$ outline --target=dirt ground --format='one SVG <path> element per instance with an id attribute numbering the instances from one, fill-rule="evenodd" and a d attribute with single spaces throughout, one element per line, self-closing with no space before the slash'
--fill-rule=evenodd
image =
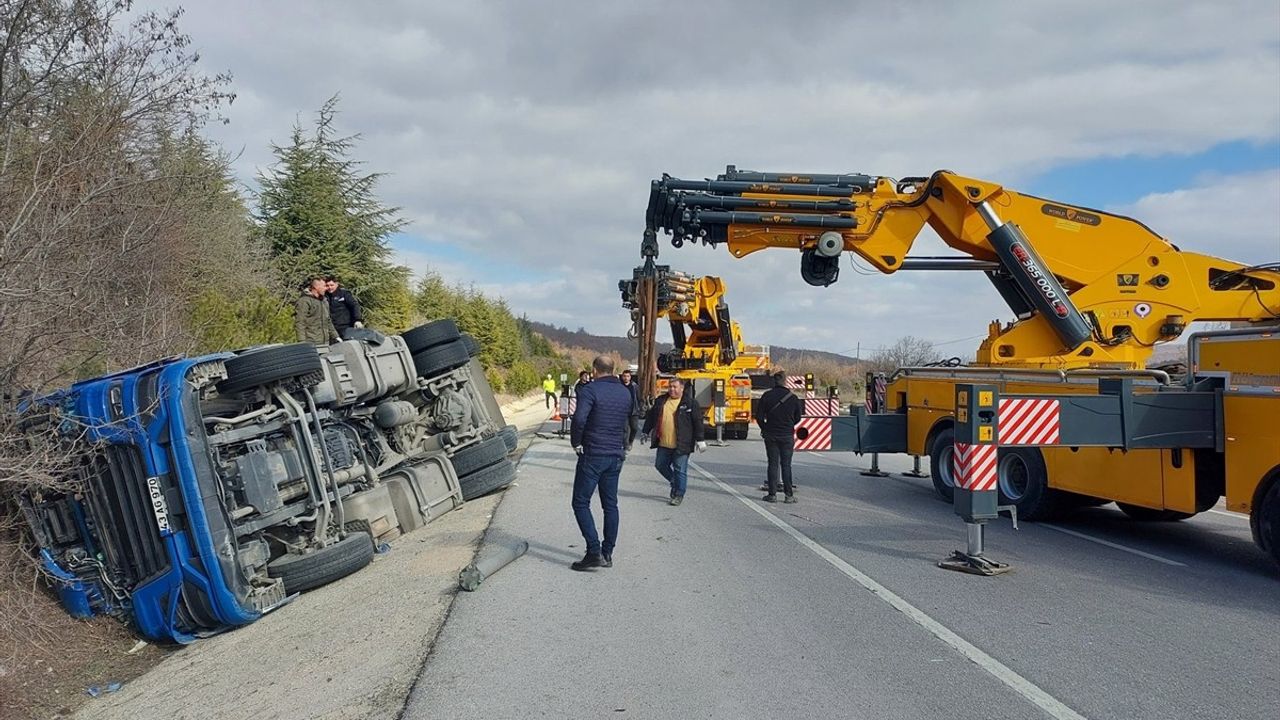
<path id="1" fill-rule="evenodd" d="M 391 543 L 392 550 L 355 575 L 302 595 L 289 605 L 248 626 L 183 647 L 137 645 L 137 640 L 123 624 L 107 617 L 81 622 L 67 616 L 52 595 L 30 589 L 0 592 L 0 720 L 39 718 L 126 718 L 130 720 L 208 718 L 213 707 L 222 718 L 395 718 L 452 605 L 459 570 L 473 558 L 502 493 L 470 502 L 420 530 Z M 521 449 L 529 444 L 526 436 L 547 417 L 540 398 L 504 399 L 504 416 L 522 430 Z M 92 699 L 85 690 L 113 682 L 122 683 L 121 690 Z M 39 633 L 14 630 L 39 622 Z"/>

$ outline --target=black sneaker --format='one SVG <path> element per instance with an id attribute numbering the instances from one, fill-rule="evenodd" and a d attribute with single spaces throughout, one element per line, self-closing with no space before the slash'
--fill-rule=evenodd
<path id="1" fill-rule="evenodd" d="M 604 560 L 600 555 L 590 554 L 586 554 L 582 560 L 571 563 L 571 569 L 577 571 L 586 571 L 594 568 L 604 566 Z"/>
<path id="2" fill-rule="evenodd" d="M 772 503 L 776 503 L 777 499 L 776 494 L 771 493 L 763 496 L 762 500 L 766 502 Z"/>
<path id="3" fill-rule="evenodd" d="M 783 502 L 786 504 L 795 504 L 797 501 L 793 494 L 786 494 Z"/>
<path id="4" fill-rule="evenodd" d="M 603 555 L 601 559 L 600 567 L 605 568 L 611 568 L 613 565 L 611 555 Z"/>

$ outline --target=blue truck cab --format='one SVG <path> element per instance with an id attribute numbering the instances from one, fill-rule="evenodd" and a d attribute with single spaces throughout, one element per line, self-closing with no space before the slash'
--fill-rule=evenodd
<path id="1" fill-rule="evenodd" d="M 52 437 L 67 458 L 61 490 L 31 490 L 20 505 L 39 547 L 40 560 L 65 609 L 79 617 L 108 613 L 127 619 L 148 639 L 181 643 L 253 621 L 297 593 L 353 573 L 371 561 L 378 544 L 423 525 L 469 498 L 508 484 L 515 474 L 507 455 L 515 443 L 475 357 L 476 344 L 444 319 L 393 337 L 362 329 L 328 348 L 299 343 L 162 361 L 78 383 L 28 403 L 28 432 Z"/>

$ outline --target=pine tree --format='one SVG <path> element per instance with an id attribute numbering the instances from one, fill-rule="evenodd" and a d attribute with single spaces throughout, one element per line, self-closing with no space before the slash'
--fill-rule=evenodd
<path id="1" fill-rule="evenodd" d="M 294 126 L 289 144 L 272 148 L 277 162 L 258 178 L 256 221 L 283 275 L 300 285 L 310 275 L 333 274 L 358 297 L 369 323 L 394 332 L 409 324 L 413 310 L 408 270 L 392 264 L 389 238 L 407 223 L 399 215 L 399 208 L 384 205 L 374 193 L 381 174 L 361 172 L 362 163 L 350 157 L 360 135 L 338 135 L 335 126 L 338 99 L 335 94 L 320 109 L 314 129 L 308 133 L 299 123 Z"/>

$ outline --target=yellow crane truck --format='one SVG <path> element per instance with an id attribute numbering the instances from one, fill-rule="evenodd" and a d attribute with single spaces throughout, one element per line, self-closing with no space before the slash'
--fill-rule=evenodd
<path id="1" fill-rule="evenodd" d="M 1129 516 L 1143 520 L 1178 520 L 1208 509 L 1225 497 L 1228 510 L 1249 514 L 1257 544 L 1280 558 L 1280 262 L 1251 266 L 1181 249 L 1135 219 L 1015 192 L 998 184 L 945 171 L 900 180 L 861 174 L 801 174 L 740 171 L 732 166 L 714 179 L 687 180 L 666 176 L 652 182 L 640 255 L 651 265 L 657 257 L 660 232 L 678 248 L 686 243 L 724 244 L 736 259 L 770 247 L 799 251 L 801 277 L 816 287 L 837 282 L 841 254 L 853 253 L 880 272 L 955 270 L 983 273 L 1008 305 L 1015 319 L 991 323 L 972 366 L 940 368 L 900 368 L 889 380 L 882 405 L 835 418 L 830 449 L 929 455 L 935 490 L 949 501 L 956 383 L 996 384 L 1001 398 L 1080 396 L 1079 403 L 1015 404 L 1019 417 L 1000 405 L 999 500 L 1030 520 L 1078 506 L 1113 501 Z M 1184 374 L 1145 367 L 1155 345 L 1176 340 L 1193 321 L 1226 321 L 1242 328 L 1191 335 Z M 939 258 L 907 255 L 926 224 L 958 254 Z M 1093 424 L 1110 432 L 1075 440 L 1089 425 L 1089 398 L 1109 403 Z M 1058 407 L 1061 414 L 1026 416 L 1027 407 Z"/>
<path id="2" fill-rule="evenodd" d="M 718 428 L 724 439 L 746 439 L 751 421 L 752 381 L 746 370 L 759 368 L 762 349 L 750 349 L 743 342 L 738 323 L 731 319 L 725 298 L 725 284 L 721 278 L 713 276 L 694 277 L 666 267 L 635 268 L 632 279 L 619 281 L 623 307 L 631 311 L 633 325 L 629 336 L 639 341 L 639 389 L 646 404 L 665 391 L 666 378 L 679 377 L 685 382 L 706 414 L 705 421 L 709 428 Z M 669 320 L 673 341 L 673 351 L 655 354 L 655 327 L 658 317 Z M 767 350 L 763 350 L 766 369 L 768 359 Z"/>

